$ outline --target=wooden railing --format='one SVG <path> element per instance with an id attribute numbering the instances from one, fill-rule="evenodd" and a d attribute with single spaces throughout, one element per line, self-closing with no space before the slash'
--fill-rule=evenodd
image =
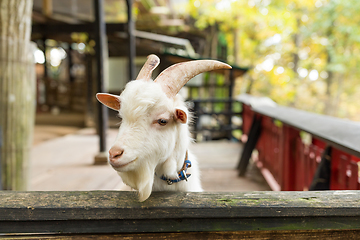
<path id="1" fill-rule="evenodd" d="M 274 239 L 301 239 L 301 237 L 316 237 L 316 239 L 354 239 L 360 235 L 360 194 L 354 191 L 293 192 L 253 192 L 231 193 L 195 193 L 161 192 L 153 193 L 149 199 L 142 203 L 138 202 L 137 192 L 105 191 L 77 192 L 20 192 L 0 191 L 0 237 L 10 237 L 19 236 L 23 239 L 27 237 L 40 238 L 59 237 L 80 238 L 91 237 L 99 239 L 122 237 L 129 239 L 149 238 L 156 239 L 172 238 L 189 239 L 226 239 L 230 238 L 241 239 L 249 238 Z"/>
<path id="2" fill-rule="evenodd" d="M 243 102 L 243 130 L 246 143 L 238 166 L 240 175 L 244 175 L 251 155 L 267 181 L 273 190 L 346 190 L 360 190 L 360 176 L 359 172 L 360 158 L 360 123 L 307 112 L 277 105 L 269 99 L 263 98 L 256 98 L 249 95 L 240 95 L 237 100 Z M 252 153 L 255 148 L 257 154 Z"/>

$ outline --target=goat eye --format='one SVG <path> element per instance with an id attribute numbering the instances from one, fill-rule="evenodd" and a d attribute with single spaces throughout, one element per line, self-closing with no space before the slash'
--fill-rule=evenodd
<path id="1" fill-rule="evenodd" d="M 164 126 L 168 123 L 168 121 L 164 119 L 158 119 L 157 122 L 159 125 Z"/>

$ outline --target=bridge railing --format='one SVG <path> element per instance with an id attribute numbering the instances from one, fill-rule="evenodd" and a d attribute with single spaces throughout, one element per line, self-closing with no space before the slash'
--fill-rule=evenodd
<path id="1" fill-rule="evenodd" d="M 279 106 L 267 98 L 257 98 L 246 94 L 239 96 L 237 100 L 243 102 L 243 128 L 245 147 L 238 166 L 240 175 L 244 175 L 251 156 L 273 190 L 295 190 L 299 191 L 308 190 L 360 190 L 360 184 L 360 123 L 352 121 L 321 115 L 287 107 Z M 256 149 L 255 154 L 252 152 Z"/>

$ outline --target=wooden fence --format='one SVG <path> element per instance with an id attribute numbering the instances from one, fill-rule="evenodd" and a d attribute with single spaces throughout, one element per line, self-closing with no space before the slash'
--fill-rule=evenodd
<path id="1" fill-rule="evenodd" d="M 161 192 L 153 193 L 149 199 L 142 203 L 138 202 L 136 192 L 107 191 L 75 192 L 20 192 L 0 191 L 0 236 L 11 237 L 22 237 L 45 238 L 57 236 L 72 238 L 95 238 L 125 237 L 129 239 L 146 239 L 150 238 L 161 239 L 167 238 L 190 239 L 272 238 L 281 239 L 287 238 L 298 239 L 305 237 L 315 237 L 321 239 L 338 239 L 339 236 L 354 239 L 360 235 L 360 194 L 355 191 L 293 192 L 254 192 L 232 193 L 195 193 Z"/>

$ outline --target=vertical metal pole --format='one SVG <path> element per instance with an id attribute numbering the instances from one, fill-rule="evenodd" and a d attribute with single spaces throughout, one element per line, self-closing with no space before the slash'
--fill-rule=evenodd
<path id="1" fill-rule="evenodd" d="M 128 51 L 129 63 L 129 80 L 134 80 L 136 76 L 135 75 L 135 65 L 134 63 L 136 55 L 136 40 L 134 34 L 135 29 L 135 25 L 133 20 L 132 9 L 132 0 L 126 0 L 127 4 L 128 24 L 128 30 L 127 28 L 128 35 L 129 53 Z"/>
<path id="2" fill-rule="evenodd" d="M 46 40 L 47 38 L 45 37 L 42 39 L 43 45 L 44 61 L 44 65 L 43 63 L 44 69 L 44 78 L 45 80 L 48 76 L 47 65 L 48 58 L 47 60 L 46 53 Z"/>
<path id="3" fill-rule="evenodd" d="M 86 113 L 87 118 L 86 119 L 90 118 L 93 114 L 95 112 L 93 108 L 94 104 L 94 98 L 95 90 L 94 92 L 93 69 L 94 69 L 93 64 L 93 55 L 89 54 L 86 54 L 85 56 L 86 72 L 87 92 L 86 100 L 87 104 Z"/>
<path id="4" fill-rule="evenodd" d="M 51 106 L 52 102 L 50 102 L 50 98 L 49 96 L 51 93 L 48 75 L 48 70 L 47 63 L 48 65 L 48 60 L 46 56 L 46 48 L 47 50 L 46 41 L 47 37 L 45 35 L 42 40 L 43 41 L 43 45 L 44 61 L 43 67 L 44 71 L 43 78 L 45 85 L 45 103 L 49 106 Z"/>
<path id="5" fill-rule="evenodd" d="M 106 26 L 104 21 L 103 0 L 94 0 L 94 10 L 95 14 L 94 31 L 96 44 L 95 47 L 96 56 L 97 86 L 97 92 L 105 92 L 104 75 L 104 63 L 103 54 L 105 41 L 107 41 L 106 34 Z M 97 101 L 98 115 L 98 125 L 99 145 L 100 153 L 105 152 L 106 148 L 106 132 L 108 120 L 108 113 L 107 108 L 103 105 Z"/>
<path id="6" fill-rule="evenodd" d="M 228 139 L 231 140 L 232 138 L 232 132 L 231 128 L 232 124 L 232 116 L 234 115 L 233 112 L 233 98 L 232 100 L 233 95 L 234 83 L 235 79 L 234 78 L 234 74 L 233 70 L 230 70 L 230 74 L 229 79 L 230 81 L 228 97 L 229 95 L 229 102 L 227 108 L 228 106 L 228 112 L 232 114 L 228 115 L 228 125 L 230 128 L 230 129 L 227 134 Z"/>
<path id="7" fill-rule="evenodd" d="M 69 82 L 69 91 L 68 100 L 69 98 L 68 106 L 70 110 L 73 110 L 74 100 L 75 96 L 74 95 L 74 91 L 75 83 L 74 85 L 75 79 L 73 75 L 71 70 L 72 70 L 73 63 L 72 50 L 70 45 L 69 43 L 67 52 L 68 60 L 68 64 Z"/>
<path id="8" fill-rule="evenodd" d="M 194 121 L 195 119 L 194 126 L 194 137 L 195 141 L 197 141 L 197 137 L 199 132 L 200 132 L 201 128 L 200 121 L 200 101 L 196 100 L 193 101 L 194 105 Z"/>

